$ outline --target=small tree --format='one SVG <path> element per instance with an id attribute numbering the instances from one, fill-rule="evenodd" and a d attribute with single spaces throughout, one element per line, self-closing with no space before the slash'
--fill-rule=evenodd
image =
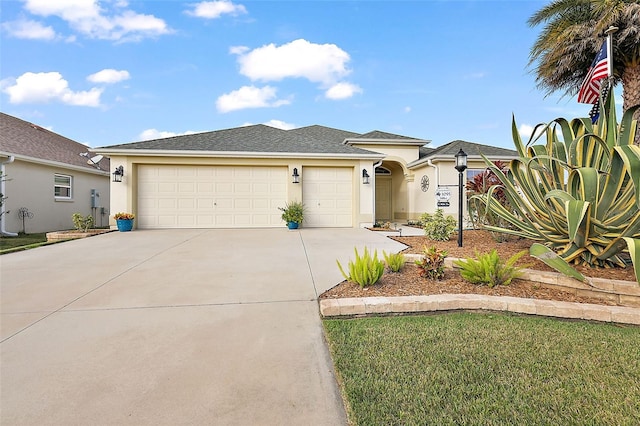
<path id="1" fill-rule="evenodd" d="M 491 226 L 510 229 L 513 229 L 512 225 L 494 212 L 486 209 L 486 204 L 484 201 L 484 196 L 490 196 L 508 211 L 514 212 L 499 178 L 493 170 L 487 168 L 482 173 L 475 175 L 472 179 L 467 182 L 466 187 L 468 195 L 468 207 L 470 219 L 473 224 L 474 228 L 483 229 L 487 226 Z M 508 164 L 498 160 L 493 164 L 501 171 L 506 174 L 508 173 Z M 499 241 L 505 241 L 509 236 L 504 233 L 490 231 L 495 239 Z"/>

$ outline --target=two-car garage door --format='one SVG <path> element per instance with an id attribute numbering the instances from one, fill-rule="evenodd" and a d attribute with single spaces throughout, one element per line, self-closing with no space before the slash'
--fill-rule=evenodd
<path id="1" fill-rule="evenodd" d="M 283 226 L 279 207 L 284 206 L 288 198 L 287 189 L 290 178 L 287 167 L 261 166 L 199 166 L 177 165 L 139 165 L 138 170 L 138 207 L 137 224 L 139 228 L 231 228 L 276 227 Z M 303 172 L 303 201 L 306 207 L 304 227 L 352 227 L 352 168 L 304 167 Z"/>
<path id="2" fill-rule="evenodd" d="M 138 227 L 143 228 L 229 228 L 282 226 L 281 213 L 277 208 L 284 205 L 287 199 L 287 189 L 288 169 L 284 167 L 211 166 L 157 165 L 141 165 L 138 169 Z"/>

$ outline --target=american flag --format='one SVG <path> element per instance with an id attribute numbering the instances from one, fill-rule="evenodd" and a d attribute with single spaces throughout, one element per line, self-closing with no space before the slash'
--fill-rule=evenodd
<path id="1" fill-rule="evenodd" d="M 607 41 L 606 39 L 591 66 L 585 79 L 582 84 L 578 94 L 578 102 L 581 103 L 593 104 L 598 102 L 599 93 L 603 79 L 609 76 L 609 59 L 607 53 Z"/>

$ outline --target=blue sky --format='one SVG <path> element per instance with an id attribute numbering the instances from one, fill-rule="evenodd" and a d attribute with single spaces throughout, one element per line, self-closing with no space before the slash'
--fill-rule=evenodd
<path id="1" fill-rule="evenodd" d="M 192 132 L 208 131 L 261 123 L 287 128 L 317 124 L 361 133 L 378 130 L 431 140 L 434 147 L 458 139 L 511 149 L 511 113 L 525 134 L 536 124 L 561 117 L 587 116 L 590 107 L 560 93 L 548 96 L 535 88 L 535 77 L 527 66 L 529 50 L 539 31 L 528 27 L 525 21 L 548 1 L 526 0 L 492 1 L 217 1 L 35 0 L 1 1 L 0 101 L 1 111 L 29 121 L 92 147 L 96 147 Z"/>

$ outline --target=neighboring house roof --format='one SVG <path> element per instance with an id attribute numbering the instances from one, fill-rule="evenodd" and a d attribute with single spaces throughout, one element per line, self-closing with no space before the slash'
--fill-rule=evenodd
<path id="1" fill-rule="evenodd" d="M 101 170 L 108 174 L 109 170 L 109 158 L 102 158 L 96 166 L 86 163 L 93 155 L 88 155 L 89 147 L 36 125 L 4 113 L 0 113 L 0 153 L 7 156 L 11 155 L 19 159 L 34 162 L 63 165 L 93 171 Z"/>
<path id="2" fill-rule="evenodd" d="M 439 159 L 448 159 L 453 160 L 455 156 L 461 148 L 467 154 L 469 158 L 481 158 L 481 154 L 489 158 L 500 159 L 507 159 L 516 158 L 518 155 L 517 151 L 503 148 L 480 144 L 459 140 L 455 140 L 440 147 L 432 148 L 430 152 L 423 151 L 424 154 L 418 160 L 408 164 L 409 168 L 418 166 L 430 160 Z"/>
<path id="3" fill-rule="evenodd" d="M 284 130 L 260 124 L 254 125 L 187 135 L 109 146 L 98 148 L 95 152 L 134 154 L 138 151 L 142 155 L 150 153 L 159 153 L 175 154 L 181 151 L 187 151 L 205 153 L 244 153 L 248 155 L 291 154 L 341 155 L 354 156 L 380 156 L 380 154 L 370 151 L 341 144 L 344 138 L 354 134 L 353 133 L 321 126 L 311 126 L 290 130 Z"/>

